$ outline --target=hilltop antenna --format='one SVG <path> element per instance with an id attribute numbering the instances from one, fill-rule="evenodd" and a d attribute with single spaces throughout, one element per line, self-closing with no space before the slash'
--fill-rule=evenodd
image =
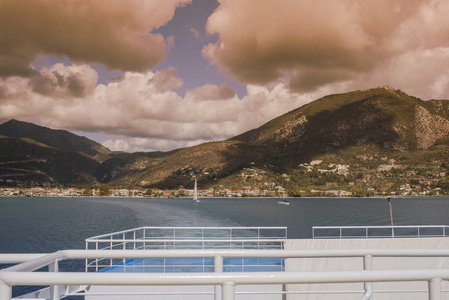
<path id="1" fill-rule="evenodd" d="M 393 226 L 394 226 L 393 222 L 393 218 L 392 209 L 391 200 L 390 202 L 391 198 L 389 197 L 387 198 L 389 207 L 390 221 L 392 229 L 392 237 L 394 237 L 394 230 Z"/>

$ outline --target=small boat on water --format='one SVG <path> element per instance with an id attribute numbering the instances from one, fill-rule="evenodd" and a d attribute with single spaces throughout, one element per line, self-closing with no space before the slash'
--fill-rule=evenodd
<path id="1" fill-rule="evenodd" d="M 278 202 L 277 203 L 281 205 L 290 205 L 290 203 L 286 198 L 287 195 L 285 194 L 283 194 L 282 199 L 278 200 Z"/>
<path id="2" fill-rule="evenodd" d="M 197 179 L 195 178 L 194 190 L 193 203 L 200 203 L 200 200 L 198 199 L 197 190 Z"/>
<path id="3" fill-rule="evenodd" d="M 282 199 L 277 202 L 277 203 L 283 205 L 290 205 L 290 202 L 289 201 L 285 199 Z"/>

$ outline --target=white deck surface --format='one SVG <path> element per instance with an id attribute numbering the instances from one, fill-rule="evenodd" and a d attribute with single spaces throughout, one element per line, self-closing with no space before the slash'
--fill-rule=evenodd
<path id="1" fill-rule="evenodd" d="M 449 238 L 400 238 L 396 239 L 386 238 L 384 239 L 299 239 L 287 240 L 284 245 L 286 250 L 296 250 L 301 249 L 305 250 L 342 249 L 449 249 Z M 286 272 L 299 271 L 354 271 L 363 270 L 363 258 L 321 258 L 299 259 L 292 258 L 286 259 Z M 360 291 L 356 294 L 337 294 L 339 293 L 309 295 L 305 294 L 297 295 L 289 295 L 286 299 L 317 300 L 327 299 L 344 300 L 361 299 L 364 290 L 363 283 L 354 284 L 329 284 L 325 285 L 319 284 L 287 285 L 287 290 L 291 292 L 299 291 L 308 293 L 312 291 L 328 292 L 333 291 Z M 427 282 L 391 282 L 387 283 L 373 283 L 375 300 L 413 300 L 430 299 L 427 293 L 428 287 Z M 449 268 L 449 258 L 445 257 L 373 257 L 373 270 L 384 270 Z M 448 282 L 443 281 L 443 290 L 449 290 Z M 444 299 L 449 299 L 449 292 L 442 293 Z M 395 293 L 401 290 L 407 290 L 413 292 L 401 293 Z"/>

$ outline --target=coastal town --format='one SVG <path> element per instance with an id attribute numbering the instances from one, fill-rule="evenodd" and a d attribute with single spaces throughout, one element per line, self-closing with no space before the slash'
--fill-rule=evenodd
<path id="1" fill-rule="evenodd" d="M 109 189 L 101 188 L 66 188 L 62 187 L 56 188 L 45 188 L 41 187 L 27 188 L 6 188 L 0 188 L 0 197 L 122 197 L 129 198 L 140 197 L 163 198 L 192 198 L 195 190 L 191 189 L 161 190 L 162 189 L 118 188 Z M 366 194 L 361 195 L 360 190 L 311 190 L 287 191 L 283 186 L 276 186 L 275 189 L 263 189 L 265 190 L 253 189 L 238 190 L 224 189 L 216 190 L 212 188 L 197 191 L 198 196 L 203 198 L 207 197 L 211 198 L 226 197 L 283 197 L 281 196 L 295 197 L 365 197 Z M 365 192 L 373 197 L 400 196 L 434 196 L 443 195 L 440 188 L 436 188 L 430 191 L 426 190 L 423 191 L 421 186 L 406 185 L 401 186 L 401 193 L 391 192 L 392 193 L 379 192 L 369 189 Z"/>
<path id="2" fill-rule="evenodd" d="M 124 188 L 107 190 L 103 189 L 77 188 L 39 188 L 0 188 L 0 196 L 6 197 L 9 196 L 48 197 L 126 197 L 141 197 L 164 198 L 192 198 L 194 194 L 194 189 L 188 189 L 167 190 L 155 189 L 128 189 Z M 284 194 L 288 194 L 283 187 L 279 186 L 274 190 L 235 190 L 225 189 L 215 191 L 213 188 L 205 190 L 197 190 L 198 197 L 274 197 L 282 196 Z M 311 190 L 317 196 L 337 196 L 341 197 L 352 196 L 352 192 L 340 191 L 329 191 Z"/>

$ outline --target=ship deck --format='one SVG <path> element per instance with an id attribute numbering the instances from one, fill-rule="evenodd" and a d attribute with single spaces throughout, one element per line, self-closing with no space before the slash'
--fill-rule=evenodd
<path id="1" fill-rule="evenodd" d="M 318 227 L 314 229 L 314 239 L 287 239 L 287 228 L 277 227 L 219 227 L 193 228 L 181 227 L 171 228 L 143 227 L 94 237 L 86 239 L 86 250 L 64 250 L 49 254 L 0 255 L 0 263 L 19 263 L 14 266 L 0 270 L 0 300 L 12 300 L 11 287 L 18 285 L 46 285 L 50 287 L 19 297 L 23 299 L 48 299 L 55 300 L 70 296 L 88 300 L 113 299 L 193 299 L 197 300 L 208 299 L 227 300 L 236 299 L 373 299 L 373 295 L 378 299 L 427 299 L 434 300 L 449 299 L 449 240 L 446 235 L 447 225 L 438 226 L 358 227 Z M 60 272 L 59 266 L 60 261 L 85 260 L 85 272 Z M 47 266 L 49 272 L 34 272 Z"/>

